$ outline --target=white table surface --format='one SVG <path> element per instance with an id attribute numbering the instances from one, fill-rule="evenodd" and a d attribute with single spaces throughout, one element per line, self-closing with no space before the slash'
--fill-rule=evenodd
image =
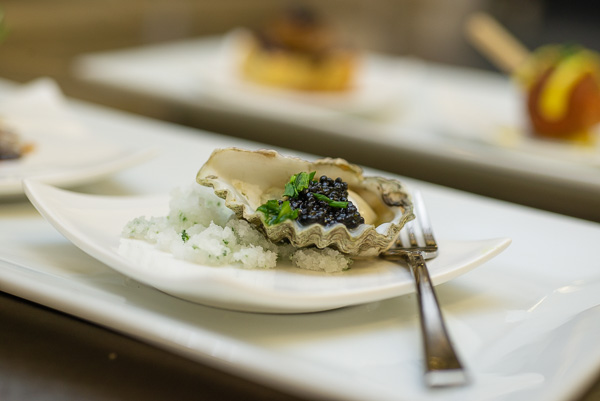
<path id="1" fill-rule="evenodd" d="M 124 334 L 195 360 L 289 393 L 305 397 L 357 400 L 371 399 L 392 400 L 564 400 L 576 398 L 595 381 L 600 367 L 600 353 L 595 339 L 599 336 L 600 268 L 596 252 L 600 225 L 416 181 L 405 180 L 422 190 L 439 238 L 470 239 L 509 237 L 514 241 L 505 252 L 477 269 L 437 288 L 453 338 L 474 379 L 467 388 L 443 391 L 426 390 L 421 381 L 421 355 L 414 297 L 409 295 L 380 302 L 323 313 L 284 316 L 231 312 L 185 303 L 146 287 L 131 288 L 132 294 L 110 291 L 119 278 L 111 274 L 109 269 L 76 248 L 39 215 L 26 199 L 2 202 L 0 209 L 0 290 L 11 293 L 116 330 Z M 264 145 L 142 118 L 75 102 L 71 105 L 78 119 L 99 135 L 130 145 L 153 145 L 162 150 L 156 158 L 103 181 L 78 187 L 77 191 L 93 194 L 119 195 L 165 193 L 177 186 L 188 185 L 213 149 L 232 145 L 254 149 Z M 10 94 L 10 85 L 0 81 L 0 96 Z M 98 279 L 86 275 L 86 271 L 101 272 Z M 117 304 L 119 312 L 107 310 Z"/>
<path id="2" fill-rule="evenodd" d="M 368 55 L 365 70 L 374 75 L 383 75 L 398 88 L 399 96 L 390 113 L 395 117 L 390 120 L 365 119 L 341 113 L 324 116 L 318 112 L 313 115 L 298 104 L 296 111 L 290 103 L 264 105 L 264 98 L 240 100 L 231 95 L 220 96 L 205 80 L 219 54 L 222 37 L 211 37 L 80 56 L 73 65 L 73 73 L 79 80 L 123 93 L 134 94 L 156 106 L 165 108 L 172 119 L 199 126 L 210 120 L 214 129 L 271 144 L 312 152 L 316 141 L 326 154 L 336 153 L 365 165 L 489 196 L 600 222 L 600 211 L 596 206 L 600 193 L 600 178 L 597 153 L 595 163 L 583 162 L 570 156 L 570 151 L 551 152 L 544 146 L 496 146 L 469 139 L 496 123 L 518 124 L 522 119 L 521 96 L 507 77 L 495 73 L 430 64 L 415 59 Z"/>

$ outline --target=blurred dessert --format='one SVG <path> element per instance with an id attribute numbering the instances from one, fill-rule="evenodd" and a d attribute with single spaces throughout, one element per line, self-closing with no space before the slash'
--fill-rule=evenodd
<path id="1" fill-rule="evenodd" d="M 527 109 L 531 124 L 535 133 L 545 137 L 578 139 L 587 140 L 592 128 L 600 121 L 600 57 L 597 53 L 578 46 L 568 45 L 549 45 L 537 49 L 514 74 L 515 77 L 527 93 Z"/>
<path id="2" fill-rule="evenodd" d="M 592 128 L 600 122 L 600 56 L 595 52 L 577 45 L 551 45 L 543 46 L 531 53 L 489 15 L 478 12 L 467 21 L 467 34 L 472 43 L 496 65 L 515 79 L 523 90 L 526 98 L 526 110 L 532 133 L 538 136 L 551 138 L 590 141 L 592 137 Z"/>
<path id="3" fill-rule="evenodd" d="M 340 45 L 330 25 L 320 18 L 312 10 L 297 6 L 288 9 L 259 30 L 252 31 L 246 46 L 247 53 L 242 62 L 242 73 L 246 79 L 263 85 L 308 91 L 342 91 L 352 87 L 358 56 L 355 51 Z"/>

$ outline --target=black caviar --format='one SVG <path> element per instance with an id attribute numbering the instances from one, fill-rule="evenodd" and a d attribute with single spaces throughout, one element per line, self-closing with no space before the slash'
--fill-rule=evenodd
<path id="1" fill-rule="evenodd" d="M 290 205 L 293 210 L 298 210 L 298 222 L 303 225 L 308 225 L 316 223 L 326 226 L 330 226 L 337 223 L 340 223 L 351 229 L 356 227 L 364 223 L 364 219 L 360 214 L 355 206 L 348 199 L 348 184 L 338 177 L 334 180 L 326 176 L 321 176 L 318 181 L 310 181 L 308 187 L 299 191 L 297 196 L 288 198 Z"/>

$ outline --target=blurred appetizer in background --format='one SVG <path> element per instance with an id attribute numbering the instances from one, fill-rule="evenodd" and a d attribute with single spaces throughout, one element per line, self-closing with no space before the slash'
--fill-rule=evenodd
<path id="1" fill-rule="evenodd" d="M 594 126 L 600 122 L 600 58 L 597 53 L 576 45 L 549 45 L 537 49 L 515 73 L 515 77 L 527 94 L 527 110 L 534 132 L 541 136 L 553 138 L 567 138 L 587 141 Z"/>
<path id="2" fill-rule="evenodd" d="M 467 34 L 472 43 L 499 68 L 512 76 L 522 89 L 525 95 L 528 120 L 533 134 L 540 137 L 588 142 L 593 140 L 593 129 L 600 121 L 600 56 L 595 52 L 578 45 L 547 45 L 530 52 L 495 20 L 487 14 L 477 13 L 468 19 L 466 29 Z"/>
<path id="3" fill-rule="evenodd" d="M 353 86 L 359 56 L 356 50 L 342 45 L 332 26 L 318 15 L 313 10 L 303 6 L 296 5 L 288 8 L 267 23 L 260 29 L 250 31 L 243 46 L 245 54 L 242 58 L 241 70 L 245 79 L 263 85 L 305 91 L 345 91 Z"/>
<path id="4" fill-rule="evenodd" d="M 22 157 L 25 153 L 31 149 L 30 145 L 23 142 L 17 133 L 16 133 L 0 121 L 0 161 L 18 159 Z"/>

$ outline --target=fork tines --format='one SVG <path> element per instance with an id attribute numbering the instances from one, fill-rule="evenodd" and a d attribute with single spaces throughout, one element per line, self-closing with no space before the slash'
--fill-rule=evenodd
<path id="1" fill-rule="evenodd" d="M 434 237 L 432 228 L 421 193 L 418 191 L 414 191 L 413 196 L 415 219 L 413 222 L 416 221 L 421 229 L 422 236 L 424 240 L 426 247 L 431 247 L 437 249 L 437 243 Z M 409 232 L 412 231 L 412 228 L 408 228 Z"/>

